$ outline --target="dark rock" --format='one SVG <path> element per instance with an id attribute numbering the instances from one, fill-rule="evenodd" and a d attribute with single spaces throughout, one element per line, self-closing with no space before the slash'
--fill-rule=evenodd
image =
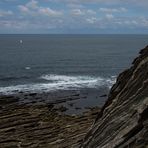
<path id="1" fill-rule="evenodd" d="M 78 107 L 75 107 L 76 110 L 80 110 L 82 108 Z"/>
<path id="2" fill-rule="evenodd" d="M 29 96 L 33 96 L 32 97 L 37 95 L 37 93 L 30 93 Z"/>
<path id="3" fill-rule="evenodd" d="M 107 97 L 107 94 L 103 94 L 105 95 L 98 96 L 101 97 Z"/>
<path id="4" fill-rule="evenodd" d="M 57 108 L 58 111 L 63 112 L 67 111 L 69 109 L 63 106 L 59 106 L 61 107 Z"/>
<path id="5" fill-rule="evenodd" d="M 48 104 L 48 108 L 49 110 L 53 109 L 54 105 L 52 104 Z"/>
<path id="6" fill-rule="evenodd" d="M 91 110 L 92 108 L 93 107 L 86 106 L 85 109 L 87 109 Z"/>
<path id="7" fill-rule="evenodd" d="M 74 94 L 76 95 L 72 95 L 75 96 L 80 96 L 80 94 Z"/>
<path id="8" fill-rule="evenodd" d="M 74 103 L 68 103 L 69 106 L 73 107 Z"/>
<path id="9" fill-rule="evenodd" d="M 140 148 L 144 148 L 148 147 L 148 46 L 140 51 L 140 56 L 134 60 L 132 67 L 126 70 L 118 76 L 116 84 L 111 88 L 107 101 L 101 110 L 97 117 L 95 122 L 82 143 L 81 147 L 84 148 Z"/>
<path id="10" fill-rule="evenodd" d="M 86 96 L 81 97 L 84 99 L 85 99 L 88 97 Z"/>
<path id="11" fill-rule="evenodd" d="M 8 105 L 9 104 L 18 102 L 20 100 L 18 98 L 11 96 L 4 96 L 6 97 L 1 97 L 0 100 L 0 105 Z"/>

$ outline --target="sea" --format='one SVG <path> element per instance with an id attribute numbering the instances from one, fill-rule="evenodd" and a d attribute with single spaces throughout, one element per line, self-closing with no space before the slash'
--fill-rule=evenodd
<path id="1" fill-rule="evenodd" d="M 60 90 L 70 90 L 93 89 L 100 89 L 106 88 L 110 89 L 115 82 L 118 74 L 129 67 L 136 56 L 138 56 L 138 52 L 148 44 L 148 35 L 80 35 L 76 35 L 40 34 L 31 34 L 10 34 L 1 34 L 0 37 L 0 94 L 14 94 L 20 92 L 34 92 L 38 93 L 45 92 L 56 92 Z"/>

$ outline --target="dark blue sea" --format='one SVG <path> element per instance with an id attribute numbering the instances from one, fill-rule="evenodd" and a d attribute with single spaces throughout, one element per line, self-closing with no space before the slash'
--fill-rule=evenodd
<path id="1" fill-rule="evenodd" d="M 117 75 L 125 69 L 129 67 L 134 58 L 137 56 L 140 49 L 145 47 L 148 43 L 148 35 L 0 35 L 0 94 L 10 94 L 18 92 L 48 92 L 62 90 L 78 90 L 87 88 L 88 89 L 110 88 L 115 82 Z"/>

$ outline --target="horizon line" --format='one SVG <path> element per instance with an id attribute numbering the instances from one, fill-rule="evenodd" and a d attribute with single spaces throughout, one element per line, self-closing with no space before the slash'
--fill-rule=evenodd
<path id="1" fill-rule="evenodd" d="M 101 34 L 97 33 L 96 34 L 94 33 L 0 33 L 0 35 L 148 35 L 148 33 L 99 33 Z"/>

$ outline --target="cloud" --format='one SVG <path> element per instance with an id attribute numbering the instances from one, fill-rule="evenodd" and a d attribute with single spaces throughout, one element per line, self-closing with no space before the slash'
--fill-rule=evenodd
<path id="1" fill-rule="evenodd" d="M 86 20 L 89 24 L 93 24 L 97 22 L 97 18 L 95 17 L 91 17 L 93 18 L 87 18 Z"/>
<path id="2" fill-rule="evenodd" d="M 116 13 L 123 12 L 127 12 L 127 9 L 123 7 L 119 8 L 100 8 L 99 11 L 107 13 Z"/>
<path id="3" fill-rule="evenodd" d="M 104 16 L 108 19 L 114 19 L 114 16 L 111 14 L 107 14 Z"/>
<path id="4" fill-rule="evenodd" d="M 57 17 L 62 15 L 63 13 L 62 11 L 54 10 L 48 7 L 45 7 L 39 6 L 38 1 L 34 0 L 31 0 L 31 1 L 24 5 L 19 5 L 18 7 L 22 14 L 26 15 L 35 16 L 40 16 L 38 15 L 42 16 Z"/>
<path id="5" fill-rule="evenodd" d="M 59 24 L 62 23 L 60 20 L 45 20 L 41 21 L 35 20 L 29 21 L 31 20 L 0 20 L 0 27 L 1 25 L 0 30 L 1 28 L 5 29 L 17 31 L 29 31 L 27 30 L 37 31 L 39 29 L 47 30 L 49 29 L 58 28 L 56 27 L 60 28 Z"/>
<path id="6" fill-rule="evenodd" d="M 96 11 L 89 9 L 87 11 L 88 14 L 95 15 L 96 13 Z"/>
<path id="7" fill-rule="evenodd" d="M 32 0 L 25 5 L 27 8 L 35 9 L 38 9 L 38 1 L 34 0 Z"/>
<path id="8" fill-rule="evenodd" d="M 28 7 L 21 5 L 18 6 L 18 7 L 20 11 L 24 14 L 31 12 L 30 11 Z"/>
<path id="9" fill-rule="evenodd" d="M 141 20 L 141 23 L 143 26 L 148 28 L 148 18 L 143 17 L 139 20 Z M 138 24 L 139 24 L 139 23 L 138 22 Z"/>
<path id="10" fill-rule="evenodd" d="M 84 8 L 84 5 L 72 3 L 68 3 L 66 6 L 70 8 L 74 8 L 72 9 L 76 8 L 74 9 L 79 8 Z"/>
<path id="11" fill-rule="evenodd" d="M 13 15 L 13 12 L 9 10 L 0 10 L 0 17 L 10 16 Z"/>
<path id="12" fill-rule="evenodd" d="M 112 30 L 115 28 L 119 30 L 123 28 L 124 29 L 131 29 L 135 28 L 135 30 L 146 29 L 148 33 L 148 23 L 147 10 L 142 8 L 148 5 L 148 1 L 144 0 L 139 1 L 137 0 L 30 0 L 26 1 L 14 0 L 0 0 L 0 29 L 2 32 L 4 27 L 8 30 L 18 30 L 21 32 L 25 30 L 34 30 L 34 32 L 40 30 L 40 32 L 47 30 L 50 34 L 54 29 L 59 33 L 60 30 L 64 30 L 62 31 L 68 33 L 68 31 L 72 29 L 82 31 L 80 30 L 90 31 L 95 29 L 98 30 L 104 29 L 108 30 L 108 29 Z"/>
<path id="13" fill-rule="evenodd" d="M 27 27 L 26 23 L 27 25 L 27 21 L 23 21 L 9 20 L 1 20 L 0 22 L 0 26 L 4 28 L 13 29 L 11 28 L 16 29 L 21 29 L 25 27 L 26 25 Z"/>
<path id="14" fill-rule="evenodd" d="M 86 9 L 74 9 L 70 10 L 72 15 L 77 16 L 90 15 L 96 15 L 96 12 L 94 10 L 88 9 L 84 8 Z"/>
<path id="15" fill-rule="evenodd" d="M 78 16 L 86 14 L 84 12 L 79 9 L 73 9 L 72 11 L 71 9 L 71 14 L 73 15 L 77 15 L 75 16 L 79 15 Z"/>
<path id="16" fill-rule="evenodd" d="M 138 30 L 140 28 L 144 29 L 148 29 L 148 18 L 144 17 L 137 17 L 133 18 L 129 17 L 115 17 L 112 19 L 108 19 L 108 22 L 106 24 L 108 28 L 110 24 L 111 28 L 112 26 L 117 28 L 120 29 L 122 28 L 127 29 L 134 29 Z M 103 19 L 102 21 L 104 22 Z"/>
<path id="17" fill-rule="evenodd" d="M 53 10 L 50 8 L 48 8 L 40 7 L 38 11 L 39 13 L 40 14 L 50 16 L 61 16 L 62 14 L 62 12 L 54 10 Z"/>

